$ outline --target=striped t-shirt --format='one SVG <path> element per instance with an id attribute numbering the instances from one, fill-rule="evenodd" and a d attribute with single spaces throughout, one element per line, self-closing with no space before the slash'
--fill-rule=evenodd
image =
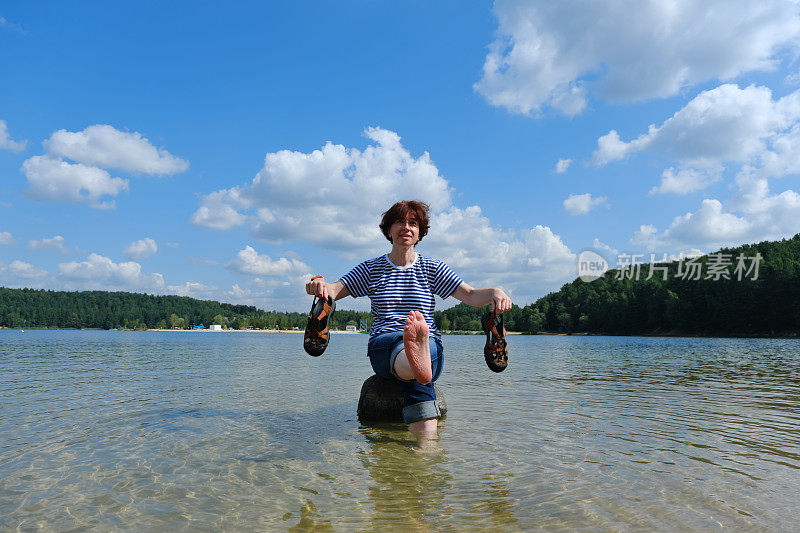
<path id="1" fill-rule="evenodd" d="M 447 299 L 462 283 L 462 279 L 441 261 L 415 254 L 415 258 L 411 265 L 403 267 L 393 264 L 386 255 L 365 261 L 354 268 L 340 279 L 353 297 L 369 296 L 371 300 L 371 311 L 373 322 L 370 334 L 370 339 L 384 333 L 403 330 L 410 311 L 418 311 L 422 313 L 429 327 L 431 336 L 441 337 L 433 321 L 435 301 L 434 294 Z"/>

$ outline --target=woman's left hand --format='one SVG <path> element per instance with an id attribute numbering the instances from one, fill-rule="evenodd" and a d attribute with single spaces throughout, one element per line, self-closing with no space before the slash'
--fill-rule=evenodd
<path id="1" fill-rule="evenodd" d="M 497 314 L 501 314 L 511 309 L 512 303 L 510 299 L 502 289 L 496 288 L 492 292 L 492 307 L 493 311 Z"/>

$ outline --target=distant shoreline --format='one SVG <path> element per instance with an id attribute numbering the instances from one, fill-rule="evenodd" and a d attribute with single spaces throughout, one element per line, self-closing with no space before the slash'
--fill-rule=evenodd
<path id="1" fill-rule="evenodd" d="M 692 334 L 676 332 L 624 334 L 609 335 L 603 334 L 581 332 L 571 333 L 546 332 L 532 333 L 507 331 L 506 336 L 549 336 L 582 337 L 586 336 L 597 337 L 637 337 L 660 338 L 721 338 L 744 339 L 768 339 L 772 338 L 789 339 L 795 339 L 800 338 L 800 334 L 793 332 L 785 333 L 740 335 L 736 336 L 716 334 Z M 304 330 L 272 330 L 268 329 L 248 330 L 237 330 L 233 329 L 217 330 L 200 329 L 196 330 L 186 329 L 165 329 L 149 328 L 145 330 L 120 329 L 82 328 L 78 329 L 38 327 L 20 328 L 13 328 L 0 326 L 0 330 L 32 331 L 36 330 L 57 331 L 109 331 L 138 332 L 219 333 L 268 333 L 293 334 L 304 333 Z M 484 335 L 484 331 L 443 331 L 441 335 L 454 336 Z M 368 335 L 370 332 L 354 331 L 332 330 L 331 334 L 358 335 Z"/>
<path id="2" fill-rule="evenodd" d="M 188 332 L 211 333 L 282 333 L 280 334 L 287 333 L 304 333 L 304 330 L 282 330 L 260 329 L 246 329 L 242 330 L 232 329 L 215 330 L 203 329 L 163 329 L 152 328 L 139 331 L 158 332 Z M 366 332 L 354 331 L 331 330 L 331 334 L 346 334 L 350 335 L 357 334 L 366 334 Z M 119 330 L 122 331 L 134 331 L 132 330 Z"/>

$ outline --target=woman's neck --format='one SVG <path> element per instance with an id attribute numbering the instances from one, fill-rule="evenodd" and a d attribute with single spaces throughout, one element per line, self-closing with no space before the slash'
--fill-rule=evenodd
<path id="1" fill-rule="evenodd" d="M 392 263 L 398 266 L 404 267 L 412 264 L 415 258 L 414 246 L 405 246 L 395 245 L 392 250 L 388 255 L 388 257 Z"/>

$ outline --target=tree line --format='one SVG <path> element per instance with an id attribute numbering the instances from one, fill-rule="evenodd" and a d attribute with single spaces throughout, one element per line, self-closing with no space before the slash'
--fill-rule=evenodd
<path id="1" fill-rule="evenodd" d="M 47 328 L 70 329 L 94 328 L 101 329 L 126 329 L 169 328 L 186 329 L 196 326 L 206 327 L 215 323 L 231 329 L 305 329 L 308 314 L 294 312 L 262 311 L 253 306 L 237 305 L 170 295 L 154 295 L 125 292 L 87 291 L 74 292 L 30 289 L 15 289 L 0 287 L 0 326 L 11 328 Z M 337 309 L 331 324 L 332 329 L 343 329 L 348 325 L 359 325 L 361 319 L 367 319 L 370 324 L 369 313 Z"/>

